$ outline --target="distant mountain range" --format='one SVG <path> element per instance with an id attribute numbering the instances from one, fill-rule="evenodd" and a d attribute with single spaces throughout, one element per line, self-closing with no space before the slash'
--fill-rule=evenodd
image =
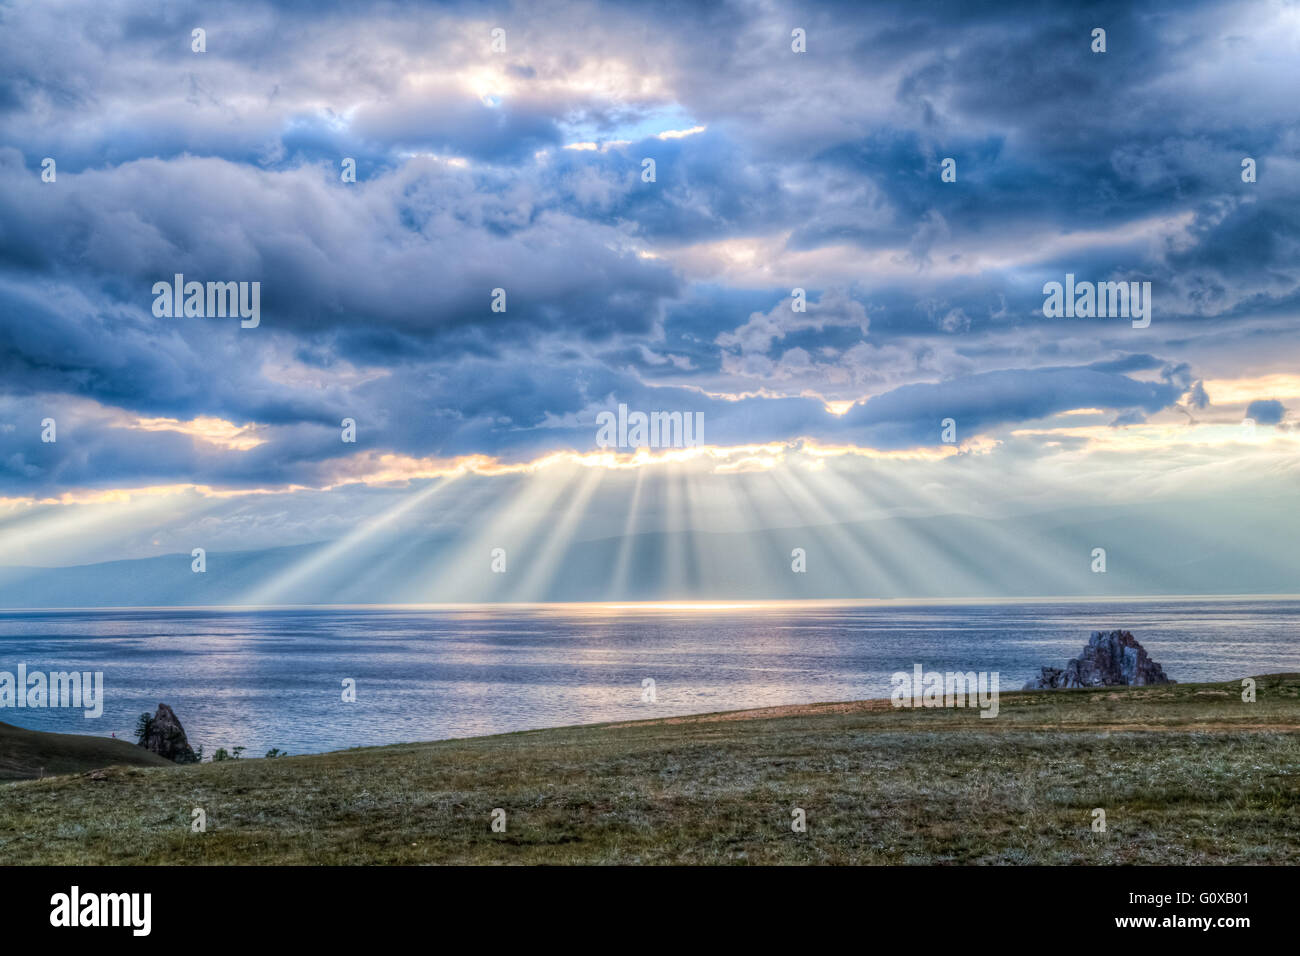
<path id="1" fill-rule="evenodd" d="M 206 573 L 193 573 L 188 553 L 58 568 L 0 567 L 0 608 L 460 602 L 888 598 L 943 598 L 1300 593 L 1300 517 L 1290 501 L 1251 499 L 1081 509 L 993 520 L 966 516 L 897 517 L 853 523 L 729 533 L 658 533 L 565 542 L 526 540 L 472 544 L 447 536 L 377 536 L 349 549 L 330 542 L 254 551 L 208 553 Z M 507 552 L 507 572 L 492 573 L 490 550 L 499 545 Z M 1106 573 L 1093 572 L 1093 548 L 1106 549 Z M 804 548 L 807 571 L 792 571 L 794 548 Z"/>

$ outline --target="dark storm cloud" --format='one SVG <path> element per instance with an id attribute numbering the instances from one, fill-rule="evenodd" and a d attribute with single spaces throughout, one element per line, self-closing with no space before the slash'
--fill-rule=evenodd
<path id="1" fill-rule="evenodd" d="M 531 190 L 524 185 L 487 181 L 431 161 L 409 164 L 393 176 L 349 190 L 323 170 L 308 167 L 277 175 L 212 159 L 185 158 L 171 162 L 144 160 L 106 171 L 63 176 L 53 197 L 39 181 L 24 178 L 0 200 L 0 210 L 10 225 L 0 242 L 0 261 L 25 260 L 38 271 L 62 278 L 74 262 L 79 277 L 110 289 L 127 304 L 147 311 L 153 304 L 152 284 L 178 272 L 198 280 L 260 281 L 269 326 L 314 331 L 353 324 L 382 325 L 417 337 L 472 326 L 490 334 L 529 334 L 552 328 L 599 337 L 624 328 L 645 332 L 656 315 L 658 299 L 677 290 L 668 268 L 610 246 L 620 238 L 612 229 L 577 220 L 556 208 L 534 210 Z M 490 308 L 493 288 L 507 290 L 505 313 Z M 2 164 L 10 172 L 19 166 L 12 150 Z"/>
<path id="2" fill-rule="evenodd" d="M 1210 327 L 1267 314 L 1277 321 L 1252 347 L 1261 357 L 1294 340 L 1300 292 L 1300 137 L 1294 121 L 1294 24 L 1277 10 L 1227 3 L 1099 4 L 1084 10 L 1028 4 L 338 4 L 106 4 L 8 6 L 0 42 L 0 312 L 0 425 L 0 481 L 15 488 L 140 481 L 314 482 L 338 466 L 340 418 L 363 421 L 364 451 L 426 456 L 483 453 L 515 457 L 592 444 L 595 412 L 615 404 L 705 412 L 710 443 L 816 438 L 896 448 L 933 443 L 941 418 L 957 419 L 962 437 L 1075 408 L 1110 408 L 1116 423 L 1136 422 L 1188 395 L 1196 408 L 1207 404 L 1197 357 L 1215 356 Z M 1152 281 L 1156 319 L 1142 337 L 1111 319 L 1048 322 L 1042 315 L 1042 284 L 1064 276 Z M 262 326 L 249 331 L 226 319 L 155 319 L 151 285 L 178 272 L 190 279 L 262 282 Z M 264 445 L 238 452 L 124 425 L 120 416 L 214 417 L 263 429 Z M 56 449 L 29 444 L 45 407 L 104 427 L 107 436 Z M 827 413 L 822 398 L 861 401 L 841 418 Z M 341 158 L 357 159 L 358 183 L 339 182 Z M 208 30 L 208 53 L 190 52 L 190 29 Z M 808 54 L 789 51 L 794 26 L 808 30 Z M 488 29 L 506 28 L 507 52 L 490 52 Z M 1108 30 L 1105 55 L 1088 50 L 1093 26 Z M 58 159 L 58 182 L 40 182 L 43 157 Z M 811 311 L 790 311 L 792 287 L 804 287 Z M 1258 160 L 1258 183 L 1241 181 L 1242 157 Z M 939 179 L 943 158 L 957 160 L 957 183 Z M 506 289 L 507 311 L 490 310 L 492 289 Z M 641 180 L 643 158 L 657 162 L 656 182 Z"/>

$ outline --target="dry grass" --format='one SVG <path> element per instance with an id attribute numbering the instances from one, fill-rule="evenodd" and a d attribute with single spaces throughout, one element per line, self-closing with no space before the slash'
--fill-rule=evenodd
<path id="1" fill-rule="evenodd" d="M 169 762 L 126 741 L 81 735 L 55 734 L 27 730 L 0 722 L 0 781 L 36 778 L 47 776 L 77 773 L 113 765 L 172 766 Z"/>
<path id="2" fill-rule="evenodd" d="M 1258 702 L 1242 703 L 1239 684 L 1005 694 L 996 720 L 968 710 L 896 710 L 879 702 L 859 702 L 530 732 L 492 737 L 186 767 L 116 768 L 103 773 L 0 785 L 0 857 L 11 863 L 233 863 L 237 864 L 588 863 L 1300 863 L 1300 675 L 1258 678 Z M 499 806 L 509 814 L 506 833 L 490 832 L 490 813 Z M 206 809 L 208 832 L 190 833 L 191 810 Z M 807 810 L 808 832 L 791 832 L 793 807 Z M 1092 810 L 1106 810 L 1107 832 L 1091 831 Z"/>

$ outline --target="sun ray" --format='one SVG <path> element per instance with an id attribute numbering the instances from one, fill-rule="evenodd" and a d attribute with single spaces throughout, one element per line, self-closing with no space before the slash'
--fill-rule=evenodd
<path id="1" fill-rule="evenodd" d="M 522 600 L 544 600 L 547 594 L 547 588 L 559 573 L 559 565 L 573 540 L 575 527 L 586 517 L 586 509 L 592 496 L 603 481 L 604 469 L 587 469 L 577 480 L 577 489 L 569 498 L 558 518 L 550 527 L 545 529 L 545 536 L 541 547 L 529 555 L 527 568 L 518 592 Z"/>
<path id="2" fill-rule="evenodd" d="M 363 545 L 383 534 L 394 530 L 398 522 L 416 508 L 454 484 L 456 476 L 436 480 L 421 490 L 405 497 L 396 504 L 342 536 L 248 593 L 237 603 L 255 606 L 271 605 L 283 599 L 292 589 L 326 573 L 330 568 L 345 567 Z"/>
<path id="3" fill-rule="evenodd" d="M 626 596 L 631 555 L 639 524 L 643 485 L 646 473 L 646 469 L 636 469 L 633 488 L 621 535 L 610 581 L 609 593 L 612 598 L 619 599 Z"/>
<path id="4" fill-rule="evenodd" d="M 555 504 L 570 488 L 581 472 L 579 465 L 519 475 L 514 490 L 505 493 L 488 520 L 475 522 L 481 529 L 463 534 L 450 552 L 437 557 L 437 564 L 428 568 L 426 600 L 462 601 L 489 598 L 517 602 L 526 600 L 516 583 L 520 580 L 520 569 L 528 567 L 530 544 L 543 528 Z M 491 572 L 492 553 L 497 547 L 505 551 L 506 572 L 498 575 Z"/>

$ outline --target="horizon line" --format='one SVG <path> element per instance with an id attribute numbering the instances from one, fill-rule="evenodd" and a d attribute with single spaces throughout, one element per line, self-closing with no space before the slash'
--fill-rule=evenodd
<path id="1" fill-rule="evenodd" d="M 702 600 L 666 599 L 646 601 L 464 602 L 242 605 L 238 604 L 201 605 L 148 605 L 25 607 L 0 608 L 0 614 L 156 611 L 213 611 L 244 612 L 310 610 L 398 610 L 419 611 L 511 608 L 516 609 L 557 609 L 566 608 L 614 611 L 718 611 L 774 609 L 786 607 L 855 607 L 927 605 L 934 606 L 965 606 L 993 604 L 1074 603 L 1137 603 L 1161 601 L 1209 602 L 1214 601 L 1300 601 L 1300 593 L 1224 593 L 1220 594 L 1177 594 L 1089 596 L 943 597 L 774 599 L 720 599 Z"/>

